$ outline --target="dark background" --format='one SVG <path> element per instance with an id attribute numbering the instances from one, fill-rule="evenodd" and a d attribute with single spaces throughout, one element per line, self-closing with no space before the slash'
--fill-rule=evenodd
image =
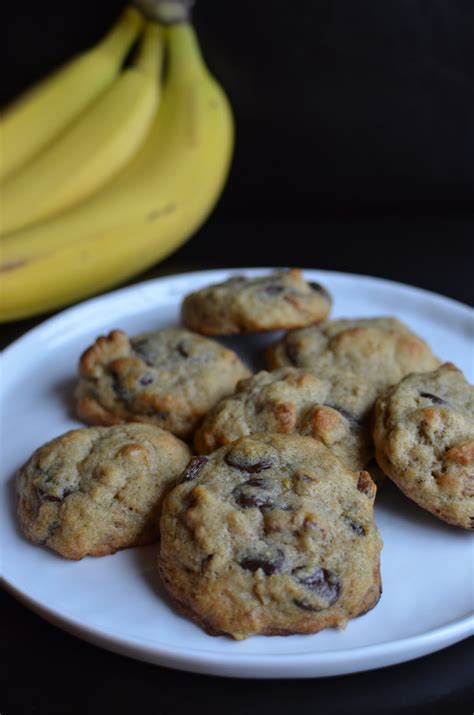
<path id="1" fill-rule="evenodd" d="M 206 59 L 228 94 L 234 108 L 237 131 L 235 159 L 227 187 L 215 212 L 191 241 L 171 257 L 136 280 L 182 270 L 220 266 L 293 265 L 376 275 L 424 287 L 473 305 L 474 299 L 474 3 L 470 0 L 310 0 L 269 2 L 198 0 L 194 16 Z M 271 711 L 276 715 L 292 710 L 330 714 L 438 714 L 452 712 L 469 715 L 474 710 L 472 642 L 466 641 L 431 656 L 382 670 L 337 678 L 302 681 L 233 681 L 170 671 L 117 656 L 84 643 L 47 624 L 8 595 L 1 592 L 1 714 L 36 713 L 162 712 L 188 715 L 201 708 L 210 713 L 246 714 Z M 67 58 L 96 41 L 110 25 L 123 3 L 118 0 L 67 2 L 26 0 L 2 7 L 2 50 L 4 57 L 0 98 L 2 105 Z M 35 318 L 2 327 L 4 345 L 39 321 Z"/>
<path id="2" fill-rule="evenodd" d="M 229 182 L 218 207 L 203 229 L 160 270 L 202 266 L 263 265 L 296 265 L 371 274 L 407 282 L 474 304 L 474 3 L 470 0 L 306 0 L 292 3 L 287 0 L 197 0 L 194 19 L 208 65 L 226 89 L 234 109 L 237 133 L 236 150 Z M 123 5 L 123 0 L 85 0 L 79 2 L 25 0 L 21 4 L 9 3 L 3 8 L 4 70 L 0 87 L 0 103 L 4 103 L 78 51 L 93 43 L 108 29 Z"/>

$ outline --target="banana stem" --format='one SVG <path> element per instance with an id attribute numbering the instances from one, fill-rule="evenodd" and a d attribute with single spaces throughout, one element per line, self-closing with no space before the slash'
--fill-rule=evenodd
<path id="1" fill-rule="evenodd" d="M 168 59 L 168 74 L 173 73 L 177 79 L 180 74 L 188 80 L 190 72 L 194 75 L 207 73 L 207 69 L 201 53 L 199 43 L 191 22 L 191 8 L 196 0 L 132 0 L 146 16 L 166 27 L 166 47 Z"/>
<path id="2" fill-rule="evenodd" d="M 196 78 L 208 73 L 193 26 L 189 23 L 184 23 L 173 24 L 166 28 L 168 61 L 168 75 L 174 75 L 176 82 L 180 76 L 187 82 L 191 77 Z"/>
<path id="3" fill-rule="evenodd" d="M 103 50 L 110 53 L 114 56 L 118 55 L 124 58 L 130 48 L 130 46 L 143 26 L 143 19 L 138 11 L 133 6 L 127 6 L 115 24 L 100 43 Z"/>
<path id="4" fill-rule="evenodd" d="M 191 17 L 191 9 L 194 4 L 195 0 L 134 0 L 134 2 L 148 18 L 166 25 L 170 25 L 178 23 L 189 22 Z"/>
<path id="5" fill-rule="evenodd" d="M 147 22 L 144 33 L 141 39 L 137 55 L 133 63 L 134 68 L 146 74 L 152 75 L 161 74 L 160 69 L 162 65 L 163 57 L 163 32 L 161 27 L 157 24 L 153 22 Z"/>

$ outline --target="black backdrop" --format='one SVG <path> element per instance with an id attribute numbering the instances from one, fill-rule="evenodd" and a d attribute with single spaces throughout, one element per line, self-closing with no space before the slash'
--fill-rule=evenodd
<path id="1" fill-rule="evenodd" d="M 214 214 L 188 244 L 147 274 L 226 265 L 296 265 L 371 274 L 412 283 L 474 304 L 474 3 L 470 0 L 315 0 L 255 2 L 248 0 L 199 0 L 193 15 L 208 63 L 229 94 L 235 113 L 237 132 L 236 154 L 227 188 Z M 0 594 L 3 695 L 0 704 L 1 713 L 94 713 L 111 708 L 117 712 L 152 711 L 189 714 L 201 702 L 209 713 L 285 713 L 292 707 L 325 713 L 468 713 L 472 711 L 472 645 L 466 642 L 420 660 L 371 673 L 305 682 L 237 682 L 174 672 L 125 659 L 90 646 L 48 625 L 5 594 Z M 122 6 L 121 0 L 83 0 L 79 2 L 25 0 L 2 6 L 2 49 L 4 54 L 0 101 L 4 103 L 77 51 L 94 42 L 108 28 Z M 3 345 L 38 321 L 30 319 L 3 328 Z"/>
<path id="2" fill-rule="evenodd" d="M 225 199 L 225 209 L 235 215 L 298 215 L 308 217 L 386 211 L 443 213 L 468 209 L 474 193 L 474 7 L 472 0 L 316 0 L 257 2 L 249 0 L 198 0 L 194 16 L 207 60 L 230 96 L 237 118 L 238 140 L 231 187 Z M 77 2 L 26 0 L 19 5 L 10 2 L 2 11 L 7 55 L 1 85 L 1 98 L 4 102 L 72 54 L 95 41 L 109 25 L 123 4 L 122 0 L 84 0 Z"/>
<path id="3" fill-rule="evenodd" d="M 230 96 L 236 118 L 237 138 L 235 156 L 227 188 L 214 214 L 197 236 L 174 256 L 171 266 L 298 265 L 374 274 L 408 282 L 473 303 L 474 209 L 474 5 L 473 0 L 315 0 L 256 2 L 249 0 L 198 0 L 194 16 L 206 59 Z M 25 1 L 5 4 L 2 14 L 5 58 L 0 100 L 4 103 L 66 59 L 96 41 L 118 15 L 123 0 L 83 0 L 79 3 Z"/>

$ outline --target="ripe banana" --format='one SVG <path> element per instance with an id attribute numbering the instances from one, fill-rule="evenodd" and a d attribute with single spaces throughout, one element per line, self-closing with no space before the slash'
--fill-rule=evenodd
<path id="1" fill-rule="evenodd" d="M 74 58 L 64 66 L 22 96 L 5 110 L 0 117 L 0 137 L 2 148 L 0 159 L 0 179 L 11 174 L 44 147 L 87 107 L 113 80 L 119 72 L 123 60 L 137 36 L 143 24 L 142 16 L 136 9 L 129 7 L 123 13 L 117 23 L 101 42 L 91 49 Z"/>
<path id="2" fill-rule="evenodd" d="M 161 29 L 159 25 L 149 22 L 146 27 L 135 63 L 124 71 L 106 91 L 66 130 L 51 144 L 0 186 L 2 206 L 0 221 L 0 233 L 8 233 L 58 213 L 91 194 L 106 182 L 131 159 L 144 139 L 156 112 L 159 97 L 162 53 Z"/>
<path id="3" fill-rule="evenodd" d="M 51 220 L 0 239 L 1 255 L 0 269 L 2 298 L 0 320 L 6 321 L 33 315 L 62 306 L 114 285 L 145 269 L 174 250 L 189 237 L 206 218 L 221 192 L 228 171 L 233 145 L 233 124 L 231 111 L 223 91 L 211 76 L 204 65 L 193 29 L 188 22 L 167 27 L 168 70 L 159 111 L 148 136 L 133 159 L 119 175 L 88 200 Z"/>

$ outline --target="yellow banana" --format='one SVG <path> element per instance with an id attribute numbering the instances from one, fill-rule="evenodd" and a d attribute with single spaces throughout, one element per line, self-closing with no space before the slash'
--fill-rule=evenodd
<path id="1" fill-rule="evenodd" d="M 136 9 L 129 7 L 123 13 L 117 23 L 101 42 L 91 49 L 74 58 L 64 66 L 23 95 L 5 110 L 0 117 L 0 178 L 6 177 L 25 163 L 40 150 L 44 147 L 87 107 L 113 80 L 119 72 L 123 60 L 137 36 L 143 24 L 143 19 Z"/>
<path id="2" fill-rule="evenodd" d="M 117 173 L 136 152 L 152 122 L 158 104 L 162 55 L 161 28 L 155 23 L 149 22 L 146 27 L 135 63 L 124 71 L 108 89 L 66 130 L 51 144 L 0 186 L 1 209 L 0 222 L 1 233 L 8 233 L 48 217 L 65 209 L 91 194 Z"/>
<path id="3" fill-rule="evenodd" d="M 150 133 L 135 157 L 119 175 L 90 199 L 51 220 L 1 239 L 1 297 L 0 320 L 6 321 L 33 315 L 59 307 L 110 287 L 150 266 L 183 243 L 206 218 L 221 192 L 228 171 L 233 145 L 233 125 L 231 111 L 223 91 L 208 72 L 202 60 L 193 29 L 187 22 L 167 28 L 168 70 L 159 111 Z"/>

